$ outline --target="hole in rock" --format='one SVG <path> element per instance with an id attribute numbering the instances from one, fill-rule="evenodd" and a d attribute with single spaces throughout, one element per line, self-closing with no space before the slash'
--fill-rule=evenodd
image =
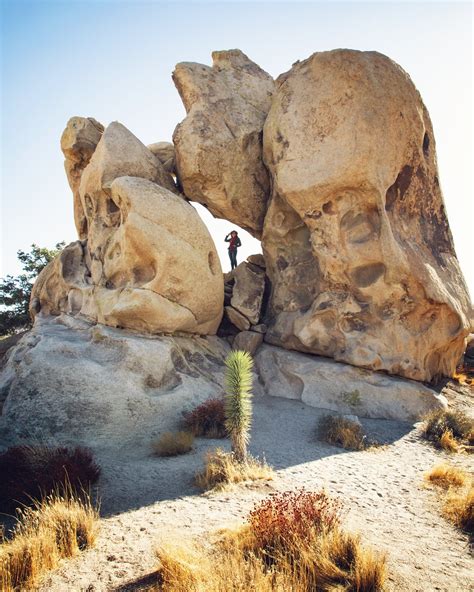
<path id="1" fill-rule="evenodd" d="M 224 219 L 215 218 L 208 209 L 199 203 L 191 202 L 208 229 L 216 248 L 223 272 L 225 273 L 231 270 L 231 266 L 228 251 L 228 244 L 224 240 L 228 233 L 233 230 L 236 230 L 241 241 L 242 245 L 237 252 L 237 264 L 246 260 L 249 255 L 262 253 L 261 243 L 249 233 L 235 224 Z M 214 255 L 211 251 L 208 256 L 208 260 L 210 269 L 214 274 L 213 267 L 217 270 L 217 263 L 214 259 Z"/>
<path id="2" fill-rule="evenodd" d="M 423 143 L 423 152 L 425 156 L 426 157 L 427 157 L 429 153 L 429 149 L 430 141 L 428 133 L 426 133 L 424 134 Z"/>

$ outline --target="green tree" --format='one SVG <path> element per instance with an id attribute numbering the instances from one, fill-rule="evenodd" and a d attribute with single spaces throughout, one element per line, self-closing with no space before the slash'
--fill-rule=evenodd
<path id="1" fill-rule="evenodd" d="M 226 368 L 225 380 L 226 384 L 225 410 L 226 420 L 225 425 L 231 440 L 231 446 L 236 461 L 245 462 L 247 458 L 247 447 L 249 440 L 249 432 L 252 416 L 252 405 L 251 401 L 252 393 L 252 373 L 253 361 L 251 355 L 245 351 L 236 350 L 231 352 L 225 360 Z"/>
<path id="2" fill-rule="evenodd" d="M 35 244 L 31 244 L 31 250 L 27 252 L 21 250 L 17 251 L 18 258 L 22 264 L 23 272 L 18 276 L 8 275 L 0 280 L 0 335 L 12 334 L 31 326 L 31 319 L 29 313 L 29 302 L 34 281 L 42 270 L 61 250 L 66 243 L 62 242 L 56 244 L 54 249 L 42 248 Z"/>

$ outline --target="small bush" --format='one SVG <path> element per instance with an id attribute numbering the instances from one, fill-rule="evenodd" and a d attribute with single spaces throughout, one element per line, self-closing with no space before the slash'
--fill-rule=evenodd
<path id="1" fill-rule="evenodd" d="M 474 421 L 465 414 L 459 411 L 448 411 L 441 409 L 437 409 L 430 413 L 425 418 L 425 422 L 422 433 L 425 438 L 435 443 L 436 446 L 451 450 L 458 444 L 469 443 L 473 437 L 474 431 Z"/>
<path id="2" fill-rule="evenodd" d="M 57 566 L 61 558 L 70 557 L 94 544 L 97 532 L 98 514 L 86 496 L 78 497 L 71 491 L 64 494 L 54 493 L 40 501 L 35 501 L 32 507 L 26 507 L 19 512 L 19 521 L 16 526 L 11 539 L 2 541 L 0 545 L 0 589 L 4 592 L 15 592 L 33 588 L 43 573 Z"/>
<path id="3" fill-rule="evenodd" d="M 184 454 L 192 450 L 194 440 L 194 436 L 191 432 L 180 431 L 176 432 L 165 432 L 157 441 L 152 444 L 154 454 L 161 457 L 169 457 Z"/>
<path id="4" fill-rule="evenodd" d="M 185 415 L 184 422 L 185 428 L 190 431 L 196 436 L 203 436 L 209 438 L 223 438 L 227 436 L 225 425 L 225 415 L 224 400 L 217 398 L 212 398 L 204 402 L 189 413 Z"/>
<path id="5" fill-rule="evenodd" d="M 261 520 L 252 524 L 252 516 L 258 508 L 268 506 L 265 500 L 253 510 L 246 525 L 235 531 L 226 531 L 211 548 L 198 544 L 185 544 L 163 547 L 157 551 L 161 566 L 162 592 L 236 592 L 240 591 L 277 592 L 326 592 L 339 590 L 349 592 L 378 592 L 382 590 L 386 576 L 386 560 L 384 555 L 377 554 L 362 545 L 359 537 L 342 531 L 336 518 L 323 527 L 324 519 L 318 520 L 306 530 L 298 528 L 293 530 L 290 537 L 279 531 L 279 522 L 274 522 L 276 531 L 269 530 L 269 538 L 275 543 L 270 548 L 260 535 Z M 307 492 L 293 492 L 286 513 L 297 518 L 299 509 L 308 507 L 302 500 L 308 500 Z M 334 504 L 325 493 L 314 494 L 315 505 L 319 507 L 330 507 Z M 304 514 L 313 518 L 311 510 Z M 273 506 L 276 500 L 267 500 Z"/>
<path id="6" fill-rule="evenodd" d="M 220 449 L 211 452 L 206 455 L 204 470 L 196 475 L 195 480 L 197 486 L 204 491 L 212 489 L 217 490 L 224 489 L 227 485 L 249 480 L 271 480 L 273 477 L 273 471 L 270 466 L 265 463 L 248 455 L 246 461 L 242 463 L 236 460 L 233 453 L 228 453 Z"/>
<path id="7" fill-rule="evenodd" d="M 250 513 L 249 522 L 259 547 L 263 549 L 275 548 L 282 544 L 282 540 L 293 538 L 304 539 L 311 534 L 312 530 L 321 531 L 329 531 L 340 524 L 342 508 L 341 502 L 328 496 L 324 491 L 312 492 L 301 489 L 296 491 L 287 491 L 273 494 L 258 504 Z"/>
<path id="8" fill-rule="evenodd" d="M 30 500 L 43 497 L 58 489 L 62 490 L 69 488 L 77 492 L 87 489 L 98 480 L 100 473 L 100 467 L 94 460 L 92 452 L 86 448 L 78 447 L 17 446 L 8 449 L 0 455 L 0 512 L 12 512 L 18 507 L 24 504 L 28 504 Z"/>
<path id="9" fill-rule="evenodd" d="M 460 487 L 465 485 L 468 480 L 468 476 L 465 472 L 458 468 L 447 464 L 436 465 L 426 476 L 426 479 L 435 484 L 446 489 L 453 487 Z"/>
<path id="10" fill-rule="evenodd" d="M 357 423 L 341 416 L 333 415 L 325 415 L 320 420 L 318 426 L 318 435 L 319 439 L 330 444 L 338 446 L 348 450 L 364 450 L 374 443 L 369 443 L 360 425 Z"/>
<path id="11" fill-rule="evenodd" d="M 451 521 L 459 528 L 467 532 L 472 540 L 474 536 L 474 485 L 472 482 L 470 486 L 460 491 L 450 491 L 447 496 L 443 509 L 446 516 Z"/>

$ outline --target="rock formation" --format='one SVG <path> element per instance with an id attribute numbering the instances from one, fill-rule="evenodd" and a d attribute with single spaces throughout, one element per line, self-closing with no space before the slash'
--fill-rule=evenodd
<path id="1" fill-rule="evenodd" d="M 165 172 L 157 158 L 122 125 L 116 122 L 106 128 L 80 179 L 78 192 L 84 215 L 82 227 L 88 239 L 70 245 L 41 273 L 33 289 L 31 307 L 33 313 L 56 314 L 63 312 L 81 315 L 104 324 L 133 329 L 147 333 L 184 331 L 205 334 L 215 334 L 222 316 L 223 280 L 217 252 L 207 229 L 194 208 L 178 195 L 171 176 Z"/>
<path id="2" fill-rule="evenodd" d="M 160 337 L 143 336 L 98 324 L 94 326 L 66 315 L 39 318 L 33 329 L 10 354 L 0 379 L 0 447 L 23 442 L 42 442 L 89 446 L 95 448 L 111 447 L 117 450 L 140 445 L 149 446 L 151 440 L 164 431 L 178 428 L 182 411 L 189 411 L 206 399 L 222 394 L 224 381 L 224 358 L 230 348 L 217 337 L 182 336 Z"/>
<path id="3" fill-rule="evenodd" d="M 262 161 L 262 130 L 271 102 L 274 85 L 273 79 L 239 50 L 213 52 L 213 68 L 200 64 L 187 62 L 178 64 L 173 74 L 173 79 L 186 108 L 187 118 L 176 128 L 173 139 L 175 145 L 178 178 L 186 196 L 191 200 L 202 203 L 216 216 L 235 222 L 255 236 L 260 236 L 269 195 L 269 181 L 267 171 Z"/>
<path id="4" fill-rule="evenodd" d="M 91 157 L 95 150 L 104 130 L 104 126 L 92 118 L 72 117 L 68 122 L 61 138 L 61 148 L 65 156 L 65 160 L 64 164 L 69 184 L 73 193 L 74 201 L 74 219 L 78 235 L 80 239 L 86 239 L 87 233 L 86 220 L 82 203 L 79 194 L 79 188 L 82 172 L 89 162 Z"/>
<path id="5" fill-rule="evenodd" d="M 175 149 L 173 144 L 169 142 L 158 142 L 147 146 L 150 151 L 156 156 L 163 166 L 165 171 L 172 174 L 176 174 L 175 157 Z"/>
<path id="6" fill-rule="evenodd" d="M 265 393 L 269 395 L 299 400 L 310 406 L 363 417 L 393 419 L 411 421 L 419 419 L 434 408 L 447 408 L 446 398 L 418 382 L 397 378 L 319 357 L 286 351 L 282 348 L 264 344 L 258 350 L 255 357 L 255 366 Z"/>
<path id="7" fill-rule="evenodd" d="M 273 191 L 264 226 L 262 244 L 272 289 L 267 318 L 269 329 L 264 339 L 287 348 L 319 354 L 359 366 L 426 381 L 452 373 L 462 352 L 469 325 L 470 305 L 467 290 L 456 258 L 439 185 L 433 131 L 426 108 L 407 74 L 388 58 L 375 52 L 336 50 L 312 55 L 278 78 L 277 87 L 264 129 L 264 160 L 271 173 Z"/>

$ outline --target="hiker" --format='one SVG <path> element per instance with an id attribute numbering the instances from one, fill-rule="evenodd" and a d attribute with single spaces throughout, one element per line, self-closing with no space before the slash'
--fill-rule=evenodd
<path id="1" fill-rule="evenodd" d="M 241 242 L 239 237 L 237 231 L 233 230 L 225 237 L 225 241 L 230 243 L 228 248 L 229 256 L 231 264 L 231 268 L 232 270 L 237 267 L 237 248 L 241 246 Z"/>

